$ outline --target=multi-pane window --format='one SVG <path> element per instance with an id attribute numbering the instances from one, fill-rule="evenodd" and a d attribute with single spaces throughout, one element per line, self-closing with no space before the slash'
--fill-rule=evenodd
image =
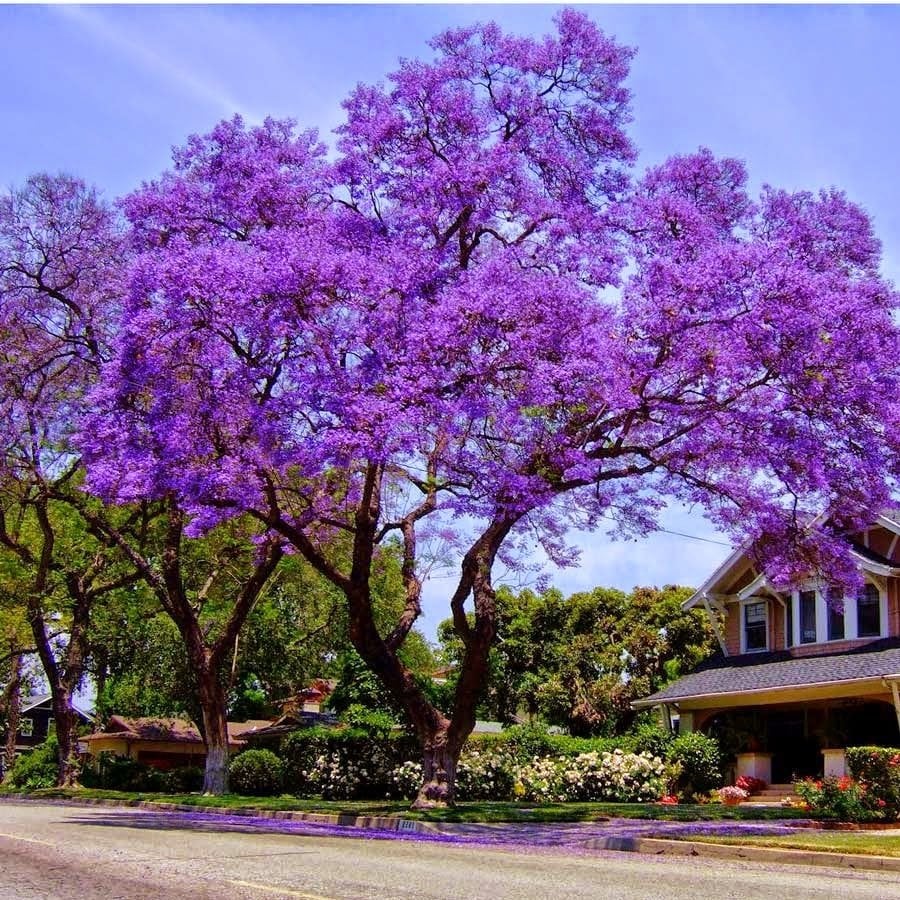
<path id="1" fill-rule="evenodd" d="M 880 598 L 877 588 L 868 582 L 859 592 L 857 598 L 857 632 L 859 637 L 879 636 L 881 632 L 881 621 Z"/>
<path id="2" fill-rule="evenodd" d="M 829 591 L 826 597 L 827 619 L 827 640 L 837 640 L 844 639 L 845 633 L 844 601 L 839 593 L 835 591 Z"/>
<path id="3" fill-rule="evenodd" d="M 813 643 L 817 640 L 816 627 L 816 593 L 813 589 L 799 592 L 799 609 L 800 643 Z"/>
<path id="4" fill-rule="evenodd" d="M 744 624 L 745 646 L 746 651 L 764 650 L 767 648 L 767 625 L 766 602 L 757 602 L 744 604 Z"/>

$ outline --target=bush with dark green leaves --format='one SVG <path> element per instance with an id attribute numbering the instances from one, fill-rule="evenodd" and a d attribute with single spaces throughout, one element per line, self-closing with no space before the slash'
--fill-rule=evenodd
<path id="1" fill-rule="evenodd" d="M 885 818 L 894 819 L 900 817 L 900 749 L 871 746 L 846 748 L 846 758 L 849 774 L 857 781 L 862 784 L 882 809 Z"/>
<path id="2" fill-rule="evenodd" d="M 691 732 L 677 737 L 670 743 L 667 754 L 667 760 L 677 768 L 674 789 L 676 793 L 684 799 L 690 801 L 698 795 L 706 794 L 722 785 L 722 765 L 720 748 L 715 740 L 699 732 Z"/>
<path id="3" fill-rule="evenodd" d="M 393 795 L 394 787 L 391 775 L 394 769 L 405 761 L 422 758 L 416 739 L 406 733 L 398 730 L 385 737 L 377 737 L 367 731 L 354 728 L 311 727 L 299 730 L 287 736 L 282 742 L 280 754 L 285 766 L 285 787 L 289 792 L 302 796 L 321 796 L 327 799 L 374 799 Z"/>
<path id="4" fill-rule="evenodd" d="M 58 745 L 55 735 L 51 735 L 45 742 L 37 746 L 33 750 L 18 757 L 4 779 L 5 786 L 23 790 L 33 790 L 52 787 L 56 785 L 58 772 Z"/>
<path id="5" fill-rule="evenodd" d="M 284 785 L 284 767 L 281 759 L 269 750 L 251 750 L 239 754 L 231 763 L 229 769 L 229 781 L 232 792 L 250 796 L 273 796 L 282 792 Z"/>

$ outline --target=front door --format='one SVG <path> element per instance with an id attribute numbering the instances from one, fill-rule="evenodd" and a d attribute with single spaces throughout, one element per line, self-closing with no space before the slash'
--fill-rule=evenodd
<path id="1" fill-rule="evenodd" d="M 819 775 L 822 769 L 822 759 L 818 742 L 809 738 L 805 710 L 771 711 L 767 718 L 767 749 L 773 754 L 772 763 L 772 782 L 778 784 L 786 784 L 797 778 Z"/>

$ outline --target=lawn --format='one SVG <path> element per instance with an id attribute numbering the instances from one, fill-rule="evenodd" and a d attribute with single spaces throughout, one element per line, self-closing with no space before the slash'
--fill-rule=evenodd
<path id="1" fill-rule="evenodd" d="M 230 795 L 213 797 L 194 794 L 170 795 L 90 789 L 52 789 L 33 790 L 29 796 L 36 799 L 111 799 L 125 802 L 141 800 L 240 810 L 256 809 L 313 812 L 359 816 L 398 816 L 419 820 L 480 823 L 527 822 L 587 822 L 607 818 L 653 819 L 675 821 L 768 820 L 790 818 L 808 818 L 808 814 L 795 809 L 779 808 L 726 807 L 720 804 L 696 805 L 687 804 L 671 806 L 652 803 L 555 803 L 543 804 L 504 802 L 462 802 L 452 809 L 412 812 L 407 801 L 329 801 L 313 799 L 300 799 L 290 796 L 259 798 Z"/>
<path id="2" fill-rule="evenodd" d="M 691 836 L 689 840 L 720 844 L 740 844 L 738 845 L 838 853 L 900 857 L 900 834 L 874 831 L 852 832 L 812 831 L 808 833 L 772 836 L 744 835 L 739 837 Z"/>

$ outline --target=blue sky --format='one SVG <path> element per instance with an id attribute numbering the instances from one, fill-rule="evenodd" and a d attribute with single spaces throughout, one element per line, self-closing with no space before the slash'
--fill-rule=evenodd
<path id="1" fill-rule="evenodd" d="M 399 58 L 426 54 L 425 40 L 445 27 L 491 18 L 522 34 L 546 32 L 556 6 L 464 6 L 266 7 L 0 7 L 0 30 L 5 36 L 0 68 L 3 138 L 0 142 L 0 185 L 16 184 L 33 171 L 70 171 L 92 181 L 111 197 L 122 193 L 166 167 L 171 146 L 237 111 L 251 119 L 288 115 L 327 134 L 341 119 L 340 101 L 356 82 L 378 80 Z M 754 186 L 766 182 L 791 189 L 843 188 L 873 216 L 885 249 L 885 273 L 900 281 L 900 180 L 896 176 L 900 146 L 900 7 L 776 7 L 594 6 L 585 9 L 606 30 L 639 50 L 630 76 L 635 118 L 632 133 L 641 151 L 641 165 L 702 146 L 746 160 Z M 633 584 L 700 583 L 728 552 L 724 546 L 662 534 L 638 543 L 610 543 L 603 535 L 576 537 L 583 550 L 582 566 L 553 577 L 566 592 L 599 584 L 630 588 Z M 664 523 L 670 529 L 717 539 L 697 512 L 672 509 Z M 427 591 L 428 633 L 444 613 L 437 605 L 443 582 L 435 582 Z"/>

